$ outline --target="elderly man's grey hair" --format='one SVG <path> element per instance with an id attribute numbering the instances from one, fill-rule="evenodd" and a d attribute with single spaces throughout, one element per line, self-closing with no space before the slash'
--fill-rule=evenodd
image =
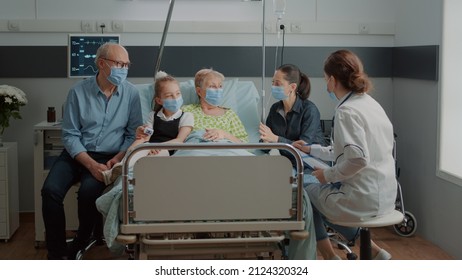
<path id="1" fill-rule="evenodd" d="M 98 48 L 95 59 L 95 65 L 97 65 L 97 62 L 99 58 L 105 58 L 109 57 L 112 48 L 110 47 L 112 46 L 119 45 L 120 47 L 120 44 L 113 42 L 107 42 L 103 44 Z M 121 47 L 125 49 L 122 45 Z"/>

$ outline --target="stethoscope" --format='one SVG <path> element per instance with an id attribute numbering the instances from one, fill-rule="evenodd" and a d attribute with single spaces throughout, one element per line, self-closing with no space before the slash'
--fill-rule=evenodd
<path id="1" fill-rule="evenodd" d="M 332 123 L 330 139 L 330 144 L 332 148 L 334 145 L 334 129 L 335 113 L 332 119 Z M 352 90 L 348 95 L 348 96 L 343 99 L 339 105 L 337 105 L 337 109 L 338 108 L 346 102 L 353 94 Z"/>

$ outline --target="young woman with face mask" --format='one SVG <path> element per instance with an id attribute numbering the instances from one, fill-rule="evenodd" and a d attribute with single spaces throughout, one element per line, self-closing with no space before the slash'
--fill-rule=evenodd
<path id="1" fill-rule="evenodd" d="M 172 142 L 183 143 L 192 130 L 194 123 L 194 116 L 188 112 L 184 112 L 180 109 L 183 104 L 183 101 L 178 81 L 173 77 L 164 72 L 160 72 L 156 74 L 154 89 L 155 93 L 153 101 L 154 103 L 154 110 L 150 113 L 146 124 L 137 128 L 136 135 L 136 139 L 128 150 L 132 149 L 138 145 L 146 142 L 157 143 L 163 142 L 164 143 Z M 103 172 L 106 185 L 114 182 L 121 173 L 122 164 L 117 164 L 112 169 Z M 175 151 L 159 150 L 152 150 L 144 152 L 137 153 L 137 158 L 147 155 L 154 155 L 167 156 L 173 154 Z M 136 160 L 131 159 L 134 163 Z"/>
<path id="2" fill-rule="evenodd" d="M 292 144 L 296 141 L 301 141 L 311 144 L 324 144 L 324 139 L 321 127 L 320 116 L 319 111 L 314 103 L 308 100 L 310 93 L 310 82 L 308 76 L 300 71 L 297 66 L 290 64 L 286 64 L 279 67 L 275 72 L 273 76 L 271 93 L 273 98 L 277 100 L 271 107 L 266 120 L 266 124 L 260 124 L 259 130 L 261 141 L 268 143 L 281 143 Z M 312 214 L 312 210 L 305 192 L 303 195 L 303 201 L 308 201 L 303 210 L 303 218 L 310 232 L 308 238 L 302 241 L 293 239 L 290 240 L 288 249 L 289 259 L 316 259 L 316 241 L 315 236 L 311 233 L 314 229 Z M 304 174 L 304 183 L 317 182 L 316 178 L 310 175 L 313 170 L 306 166 Z M 295 168 L 295 159 L 291 153 L 285 150 L 280 150 L 280 154 L 290 159 Z"/>
<path id="3" fill-rule="evenodd" d="M 300 71 L 297 66 L 290 64 L 286 64 L 279 67 L 273 75 L 272 88 L 271 92 L 274 99 L 279 100 L 272 105 L 266 120 L 266 124 L 260 124 L 259 132 L 261 140 L 268 143 L 283 143 L 292 144 L 296 141 L 300 140 L 307 144 L 317 144 L 324 145 L 324 137 L 322 131 L 319 111 L 315 104 L 308 99 L 310 92 L 310 82 L 308 76 Z M 295 167 L 295 160 L 289 152 L 281 150 L 281 154 L 288 157 Z"/>
<path id="4" fill-rule="evenodd" d="M 223 95 L 223 85 L 224 77 L 221 73 L 211 69 L 200 69 L 195 76 L 195 87 L 199 100 L 199 104 L 190 104 L 183 107 L 183 111 L 190 112 L 194 115 L 195 122 L 193 130 L 204 130 L 203 139 L 209 141 L 217 141 L 225 139 L 229 140 L 235 143 L 248 142 L 248 135 L 243 124 L 235 112 L 229 108 L 222 107 Z"/>

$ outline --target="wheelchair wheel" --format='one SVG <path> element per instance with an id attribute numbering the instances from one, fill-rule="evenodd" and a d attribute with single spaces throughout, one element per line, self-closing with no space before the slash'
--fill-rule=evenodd
<path id="1" fill-rule="evenodd" d="M 417 223 L 416 219 L 413 214 L 407 211 L 405 211 L 404 215 L 404 219 L 402 223 L 394 225 L 393 226 L 394 229 L 397 234 L 404 237 L 408 237 L 413 235 L 416 231 L 417 227 Z"/>
<path id="2" fill-rule="evenodd" d="M 353 252 L 349 253 L 347 253 L 347 260 L 356 260 L 358 258 L 356 254 Z"/>

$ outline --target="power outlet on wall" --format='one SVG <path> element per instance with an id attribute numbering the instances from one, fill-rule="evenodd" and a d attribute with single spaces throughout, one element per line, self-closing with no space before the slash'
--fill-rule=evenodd
<path id="1" fill-rule="evenodd" d="M 290 32 L 293 33 L 301 33 L 302 31 L 302 24 L 300 23 L 294 22 L 290 24 Z"/>
<path id="2" fill-rule="evenodd" d="M 123 32 L 123 28 L 124 26 L 123 21 L 112 21 L 112 28 L 113 32 L 115 32 L 119 33 Z"/>
<path id="3" fill-rule="evenodd" d="M 111 28 L 109 21 L 99 20 L 96 23 L 97 32 L 103 33 L 105 32 L 109 32 Z"/>
<path id="4" fill-rule="evenodd" d="M 369 25 L 364 23 L 360 23 L 359 26 L 359 34 L 369 34 Z"/>
<path id="5" fill-rule="evenodd" d="M 81 30 L 86 33 L 93 32 L 94 32 L 95 22 L 93 21 L 92 21 L 85 20 L 81 21 Z"/>
<path id="6" fill-rule="evenodd" d="M 20 31 L 20 22 L 17 20 L 9 20 L 8 22 L 8 26 L 7 26 L 9 31 Z"/>

